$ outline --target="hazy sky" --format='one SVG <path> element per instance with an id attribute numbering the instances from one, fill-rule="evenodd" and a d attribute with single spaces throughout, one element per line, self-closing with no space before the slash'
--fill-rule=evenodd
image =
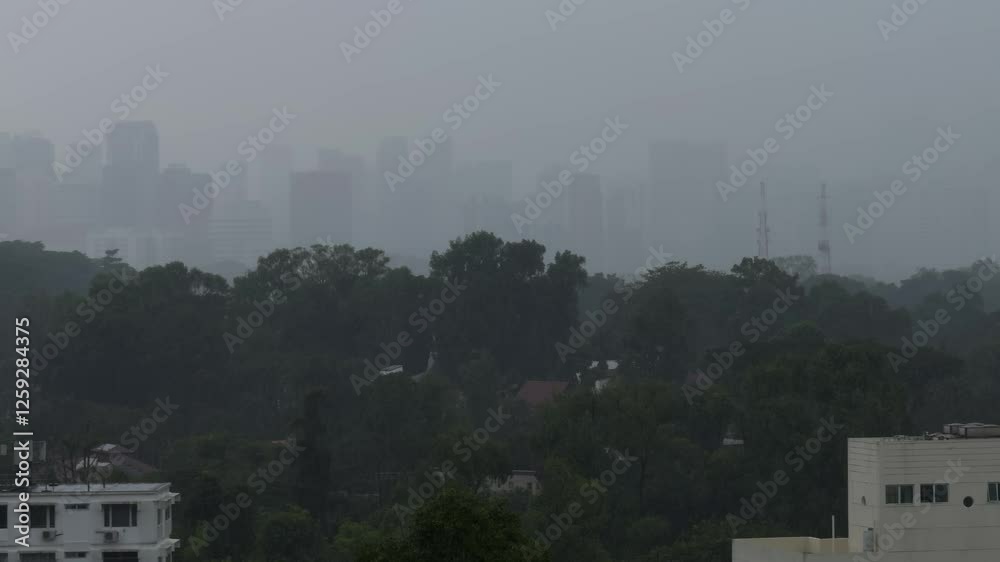
<path id="1" fill-rule="evenodd" d="M 985 174 L 996 155 L 995 132 L 1000 121 L 996 55 L 1000 50 L 1000 5 L 994 0 L 929 0 L 886 42 L 877 22 L 891 17 L 893 0 L 779 1 L 748 0 L 587 0 L 553 32 L 544 12 L 558 9 L 558 0 L 506 0 L 497 3 L 462 0 L 401 0 L 403 9 L 349 65 L 340 47 L 390 1 L 245 0 L 221 22 L 210 0 L 72 0 L 15 55 L 7 39 L 0 50 L 0 131 L 40 130 L 60 147 L 112 114 L 111 101 L 138 85 L 150 64 L 170 74 L 130 118 L 155 120 L 159 128 L 164 163 L 185 162 L 197 169 L 210 169 L 235 155 L 237 145 L 251 132 L 267 124 L 272 108 L 286 106 L 299 116 L 280 141 L 306 148 L 325 144 L 373 157 L 377 140 L 388 135 L 423 136 L 444 123 L 442 112 L 474 91 L 479 76 L 491 75 L 503 85 L 457 132 L 456 159 L 513 159 L 521 193 L 545 162 L 567 162 L 573 149 L 600 133 L 604 118 L 618 116 L 632 127 L 599 163 L 598 172 L 645 179 L 648 172 L 648 141 L 660 138 L 726 142 L 734 164 L 736 157 L 774 134 L 774 121 L 806 101 L 810 86 L 824 84 L 836 95 L 776 156 L 775 165 L 790 169 L 811 164 L 830 182 L 869 181 L 877 171 L 890 180 L 907 158 L 929 145 L 938 126 L 951 125 L 963 134 L 962 149 L 941 164 L 941 172 Z M 736 20 L 680 74 L 671 55 L 728 7 Z M 0 4 L 0 31 L 21 33 L 21 18 L 40 11 L 36 0 L 8 0 Z M 801 208 L 815 225 L 814 195 Z M 775 206 L 781 208 L 782 187 L 775 187 Z"/>

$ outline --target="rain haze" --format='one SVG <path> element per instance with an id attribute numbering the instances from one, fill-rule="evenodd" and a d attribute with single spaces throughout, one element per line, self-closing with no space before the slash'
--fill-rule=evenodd
<path id="1" fill-rule="evenodd" d="M 70 2 L 42 29 L 0 59 L 7 84 L 0 94 L 7 132 L 37 132 L 55 145 L 56 159 L 104 118 L 119 119 L 110 104 L 140 84 L 150 64 L 168 75 L 127 117 L 155 124 L 163 167 L 175 162 L 207 174 L 234 157 L 241 142 L 267 124 L 272 109 L 287 107 L 297 118 L 274 142 L 293 151 L 295 172 L 317 169 L 317 149 L 335 149 L 364 159 L 364 175 L 355 181 L 350 242 L 421 258 L 467 230 L 461 213 L 471 187 L 463 183 L 461 171 L 482 160 L 512 163 L 511 187 L 495 190 L 493 204 L 524 215 L 527 197 L 540 192 L 540 174 L 552 165 L 576 171 L 571 154 L 600 134 L 605 119 L 618 117 L 629 129 L 586 170 L 597 175 L 604 200 L 621 194 L 639 205 L 618 218 L 616 206 L 579 211 L 604 220 L 587 239 L 601 247 L 576 247 L 596 270 L 621 273 L 649 245 L 662 245 L 679 259 L 725 269 L 744 256 L 755 255 L 761 180 L 767 182 L 770 255 L 817 254 L 819 185 L 827 182 L 833 271 L 898 281 L 922 266 L 954 266 L 987 254 L 1000 232 L 989 220 L 1000 201 L 990 193 L 996 182 L 988 166 L 996 152 L 987 140 L 998 122 L 995 74 L 989 71 L 999 38 L 994 22 L 998 7 L 989 2 L 927 3 L 897 30 L 879 26 L 892 20 L 892 2 L 585 2 L 563 17 L 558 2 L 404 2 L 398 14 L 361 50 L 357 34 L 383 6 L 377 2 L 245 2 L 235 7 L 204 2 Z M 437 127 L 447 130 L 449 146 L 427 165 L 444 175 L 405 212 L 419 214 L 404 222 L 393 219 L 391 193 L 377 167 L 378 146 L 389 137 L 426 138 Z M 949 127 L 962 138 L 956 149 L 927 171 L 863 236 L 849 237 L 843 227 L 896 178 L 909 182 L 901 166 L 933 143 L 938 127 Z M 747 183 L 723 202 L 715 185 L 772 135 L 781 147 Z M 550 229 L 518 230 L 510 219 L 495 233 L 505 239 L 531 238 L 563 246 L 574 237 L 571 213 L 555 204 Z M 806 102 L 812 86 L 824 86 L 835 95 L 787 142 L 774 123 Z M 453 131 L 442 114 L 474 92 L 480 78 L 489 76 L 502 85 Z M 249 170 L 249 198 L 262 200 L 269 214 L 280 212 L 274 185 L 266 185 L 266 153 Z M 726 8 L 735 19 L 694 59 L 687 44 Z M 21 35 L 22 18 L 37 11 L 35 2 L 5 2 L 0 11 L 6 30 Z M 702 162 L 669 161 L 672 146 L 691 145 Z M 277 228 L 271 246 L 303 243 Z M 37 238 L 62 245 L 43 225 L 24 225 L 39 229 Z M 610 230 L 637 229 L 636 248 L 626 248 L 628 236 Z M 718 172 L 705 165 L 723 151 Z M 655 141 L 673 141 L 653 150 Z"/>
<path id="2" fill-rule="evenodd" d="M 1000 190 L 999 1 L 984 0 L 1 0 L 0 10 L 0 325 L 0 481 L 0 562 L 98 561 L 103 562 L 995 562 L 1000 559 Z"/>

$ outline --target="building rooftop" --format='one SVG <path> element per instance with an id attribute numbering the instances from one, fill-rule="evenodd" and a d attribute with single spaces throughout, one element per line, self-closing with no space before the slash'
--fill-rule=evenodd
<path id="1" fill-rule="evenodd" d="M 533 407 L 539 406 L 553 399 L 564 391 L 568 387 L 568 383 L 563 381 L 547 381 L 529 380 L 524 383 L 517 394 L 517 398 L 526 402 Z"/>
<path id="2" fill-rule="evenodd" d="M 97 493 L 109 493 L 130 494 L 153 493 L 169 491 L 170 483 L 113 483 L 105 485 L 97 484 L 68 484 L 46 485 L 37 485 L 32 488 L 32 494 L 74 494 Z"/>

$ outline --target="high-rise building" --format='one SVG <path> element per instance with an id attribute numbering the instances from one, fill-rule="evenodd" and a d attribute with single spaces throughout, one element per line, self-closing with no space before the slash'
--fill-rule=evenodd
<path id="1" fill-rule="evenodd" d="M 11 146 L 14 166 L 16 171 L 17 191 L 16 203 L 17 211 L 17 225 L 26 238 L 41 239 L 41 231 L 45 224 L 46 199 L 49 188 L 54 183 L 54 147 L 51 142 L 35 133 L 14 136 Z"/>
<path id="2" fill-rule="evenodd" d="M 374 243 L 377 226 L 370 221 L 360 219 L 372 216 L 372 209 L 376 203 L 371 196 L 373 191 L 368 189 L 369 183 L 366 163 L 363 156 L 348 154 L 336 149 L 321 148 L 317 152 L 317 169 L 321 171 L 346 172 L 351 175 L 352 196 L 353 238 L 356 242 L 362 240 L 368 243 Z"/>
<path id="3" fill-rule="evenodd" d="M 289 147 L 281 145 L 270 145 L 265 151 L 261 152 L 256 164 L 256 174 L 257 192 L 271 214 L 273 231 L 272 238 L 275 245 L 279 247 L 286 247 L 291 245 L 290 206 L 290 195 L 291 177 L 294 165 L 294 154 Z"/>
<path id="4" fill-rule="evenodd" d="M 517 232 L 510 218 L 513 192 L 513 161 L 482 161 L 459 166 L 456 172 L 455 184 L 457 196 L 463 200 L 463 224 L 466 235 L 481 230 L 489 231 L 504 239 L 517 239 Z"/>
<path id="5" fill-rule="evenodd" d="M 17 188 L 16 173 L 14 169 L 10 168 L 0 168 L 0 236 L 0 240 L 12 237 L 17 227 Z"/>
<path id="6" fill-rule="evenodd" d="M 442 249 L 461 232 L 461 200 L 452 192 L 454 169 L 452 144 L 450 140 L 435 146 L 433 154 L 427 156 L 414 144 L 398 136 L 382 140 L 376 160 L 376 166 L 380 176 L 376 186 L 381 202 L 380 209 L 384 218 L 384 232 L 389 236 L 385 247 L 413 256 L 423 256 L 434 250 Z M 397 176 L 390 188 L 390 180 L 385 177 L 387 172 Z"/>
<path id="7" fill-rule="evenodd" d="M 352 224 L 351 175 L 346 172 L 311 171 L 294 173 L 292 178 L 290 208 L 291 218 L 292 244 L 296 246 L 309 247 L 319 240 L 328 241 L 333 244 L 351 244 L 353 239 L 352 234 Z"/>
<path id="8" fill-rule="evenodd" d="M 57 183 L 50 186 L 46 198 L 45 223 L 41 238 L 49 249 L 60 251 L 75 251 L 86 252 L 85 241 L 87 233 L 98 225 L 98 186 L 94 184 Z"/>
<path id="9" fill-rule="evenodd" d="M 8 133 L 0 133 L 0 169 L 13 169 L 14 167 L 12 140 L 12 136 Z"/>
<path id="10" fill-rule="evenodd" d="M 643 262 L 643 256 L 648 253 L 643 245 L 639 222 L 634 218 L 641 206 L 639 202 L 641 195 L 637 189 L 620 188 L 613 191 L 605 200 L 606 230 L 606 237 L 604 250 L 605 260 L 605 272 L 609 273 L 632 274 Z"/>
<path id="11" fill-rule="evenodd" d="M 746 239 L 729 219 L 750 208 L 746 202 L 751 197 L 739 192 L 723 202 L 715 183 L 728 180 L 726 147 L 721 144 L 697 144 L 680 141 L 655 141 L 650 144 L 650 185 L 645 201 L 648 215 L 645 219 L 647 243 L 654 245 L 662 244 L 671 246 L 674 255 L 700 263 L 706 262 L 707 255 L 724 255 L 743 256 L 748 255 L 742 246 Z M 757 185 L 756 180 L 743 187 L 748 191 L 753 191 L 750 185 Z"/>
<path id="12" fill-rule="evenodd" d="M 260 201 L 233 202 L 213 212 L 209 229 L 209 238 L 212 250 L 213 262 L 234 261 L 250 267 L 255 265 L 259 257 L 266 255 L 274 249 L 272 243 L 272 227 L 270 215 Z"/>
<path id="13" fill-rule="evenodd" d="M 583 173 L 576 174 L 573 183 L 566 188 L 570 206 L 570 218 L 571 250 L 586 257 L 588 272 L 604 271 L 604 249 L 605 239 L 603 198 L 600 175 Z"/>
<path id="14" fill-rule="evenodd" d="M 104 225 L 115 227 L 149 226 L 155 214 L 156 192 L 160 179 L 159 137 L 155 124 L 149 121 L 130 121 L 121 123 L 111 132 L 108 139 L 107 164 L 104 171 L 101 205 Z"/>

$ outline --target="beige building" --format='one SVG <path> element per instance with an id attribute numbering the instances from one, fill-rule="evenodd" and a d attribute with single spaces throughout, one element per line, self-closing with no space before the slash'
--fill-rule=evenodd
<path id="1" fill-rule="evenodd" d="M 733 540 L 732 562 L 994 562 L 1000 560 L 1000 426 L 979 424 L 948 424 L 942 433 L 917 437 L 865 438 L 850 439 L 848 455 L 849 532 L 846 538 L 826 538 L 800 537 Z"/>

